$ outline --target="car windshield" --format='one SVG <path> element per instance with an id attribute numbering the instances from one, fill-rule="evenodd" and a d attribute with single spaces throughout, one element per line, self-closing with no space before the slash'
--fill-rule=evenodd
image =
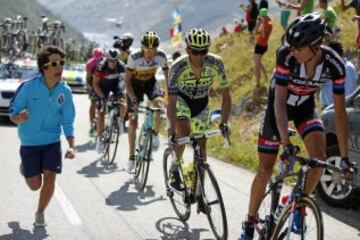
<path id="1" fill-rule="evenodd" d="M 66 70 L 79 71 L 85 71 L 85 66 L 83 65 L 67 65 L 63 68 Z"/>
<path id="2" fill-rule="evenodd" d="M 24 65 L 20 66 L 13 63 L 9 63 L 1 65 L 0 70 L 0 79 L 14 79 L 12 78 L 19 79 L 27 79 L 32 77 L 38 74 L 38 70 L 36 66 L 28 66 Z"/>

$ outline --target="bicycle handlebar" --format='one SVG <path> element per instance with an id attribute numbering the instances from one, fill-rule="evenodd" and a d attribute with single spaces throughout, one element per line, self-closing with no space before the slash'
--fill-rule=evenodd
<path id="1" fill-rule="evenodd" d="M 206 139 L 217 136 L 221 136 L 222 135 L 221 130 L 211 130 L 213 131 L 209 131 L 202 133 L 204 134 L 195 134 L 191 136 L 176 138 L 176 143 L 180 145 L 191 144 L 196 140 L 205 138 Z M 226 136 L 224 139 L 225 147 L 229 147 L 231 145 L 229 140 Z"/>

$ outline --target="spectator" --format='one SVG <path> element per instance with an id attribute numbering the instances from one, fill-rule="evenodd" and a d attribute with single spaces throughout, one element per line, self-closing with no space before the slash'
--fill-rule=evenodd
<path id="1" fill-rule="evenodd" d="M 219 37 L 222 37 L 228 35 L 228 29 L 227 31 L 226 26 L 222 26 L 220 33 L 219 32 Z"/>
<path id="2" fill-rule="evenodd" d="M 236 18 L 234 21 L 234 23 L 232 28 L 232 32 L 235 33 L 240 33 L 242 31 L 242 27 L 240 23 Z"/>
<path id="3" fill-rule="evenodd" d="M 246 19 L 249 33 L 252 35 L 253 35 L 253 30 L 255 29 L 258 15 L 258 4 L 254 1 L 256 0 L 249 0 L 249 3 L 247 7 L 245 8 L 243 4 L 240 4 L 240 7 L 243 8 L 246 13 Z"/>
<path id="4" fill-rule="evenodd" d="M 356 39 L 356 45 L 359 51 L 360 47 L 360 0 L 352 0 L 346 4 L 345 5 L 345 0 L 341 0 L 341 6 L 343 11 L 345 11 L 349 9 L 350 8 L 354 8 L 356 14 L 352 19 L 353 21 L 357 21 L 358 25 L 358 31 Z M 358 54 L 358 68 L 360 68 L 360 54 Z"/>
<path id="5" fill-rule="evenodd" d="M 328 0 L 319 0 L 319 5 L 322 10 L 323 8 L 323 16 L 324 20 L 328 23 L 329 27 L 331 27 L 331 29 L 335 30 L 336 25 L 336 21 L 337 17 L 336 13 L 332 7 L 328 5 Z"/>
<path id="6" fill-rule="evenodd" d="M 312 13 L 314 9 L 314 0 L 299 0 L 299 4 L 293 3 L 288 4 L 288 7 L 294 9 L 298 11 L 298 15 L 306 15 L 304 14 Z"/>
<path id="7" fill-rule="evenodd" d="M 254 52 L 255 70 L 255 74 L 257 87 L 260 87 L 260 79 L 261 71 L 262 71 L 265 77 L 266 81 L 268 80 L 265 67 L 262 63 L 262 58 L 263 54 L 267 51 L 268 47 L 268 40 L 272 31 L 272 22 L 268 14 L 268 10 L 266 8 L 262 8 L 261 10 L 260 8 L 260 14 L 259 21 L 256 27 L 255 34 L 256 32 L 256 43 Z"/>
<path id="8" fill-rule="evenodd" d="M 259 4 L 259 9 L 265 8 L 268 9 L 269 8 L 269 4 L 267 0 L 261 0 Z"/>
<path id="9" fill-rule="evenodd" d="M 355 67 L 350 61 L 343 57 L 344 56 L 344 52 L 343 47 L 341 43 L 337 41 L 333 41 L 327 45 L 340 55 L 340 57 L 344 58 L 346 70 L 345 91 L 345 96 L 346 96 L 352 93 L 356 90 L 357 84 L 357 71 Z M 322 85 L 320 91 L 320 100 L 322 107 L 323 108 L 324 108 L 333 103 L 333 92 L 332 85 L 331 81 L 328 81 L 323 84 Z"/>
<path id="10" fill-rule="evenodd" d="M 39 200 L 34 223 L 34 227 L 45 227 L 46 225 L 44 212 L 52 197 L 55 189 L 56 174 L 61 173 L 62 167 L 62 155 L 60 135 L 62 127 L 68 142 L 69 146 L 64 157 L 71 159 L 75 157 L 74 144 L 74 129 L 75 109 L 70 87 L 62 80 L 62 76 L 65 54 L 63 50 L 54 46 L 46 46 L 41 49 L 37 55 L 37 61 L 40 74 L 29 80 L 22 83 L 19 87 L 11 101 L 10 106 L 10 117 L 11 121 L 18 125 L 18 132 L 21 143 L 20 151 L 21 161 L 20 170 L 25 179 L 27 184 L 30 189 L 35 191 L 41 188 Z"/>
<path id="11" fill-rule="evenodd" d="M 291 11 L 289 5 L 295 4 L 295 0 L 288 0 L 286 1 L 276 0 L 277 4 L 282 8 L 280 16 L 280 23 L 284 31 L 286 31 L 288 24 L 289 19 L 291 14 Z"/>

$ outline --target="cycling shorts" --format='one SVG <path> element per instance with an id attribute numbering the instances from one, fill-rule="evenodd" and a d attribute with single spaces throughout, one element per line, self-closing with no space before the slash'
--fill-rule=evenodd
<path id="1" fill-rule="evenodd" d="M 155 79 L 150 79 L 152 80 L 142 81 L 132 80 L 132 85 L 134 93 L 138 101 L 140 102 L 144 101 L 144 94 L 146 94 L 147 98 L 151 101 L 155 100 L 157 98 L 162 98 L 163 94 L 158 85 Z M 133 105 L 128 96 L 127 99 L 128 112 L 134 112 Z"/>
<path id="2" fill-rule="evenodd" d="M 191 127 L 192 133 L 202 133 L 206 131 L 209 127 L 209 123 L 210 113 L 208 103 L 208 97 L 202 98 L 203 99 L 191 100 L 185 96 L 181 96 L 180 92 L 176 104 L 176 115 L 178 120 L 182 120 L 186 119 L 191 120 Z"/>
<path id="3" fill-rule="evenodd" d="M 305 102 L 299 106 L 295 106 L 287 105 L 287 109 L 288 121 L 293 120 L 295 126 L 299 134 L 303 139 L 310 133 L 315 131 L 319 131 L 323 132 L 324 130 L 323 124 L 321 120 L 315 110 L 315 105 L 313 97 L 311 97 Z M 274 107 L 274 91 L 270 90 L 268 103 L 266 111 L 265 116 L 261 124 L 258 141 L 258 152 L 265 153 L 273 154 L 277 154 L 279 149 L 280 141 L 281 141 L 276 122 Z"/>

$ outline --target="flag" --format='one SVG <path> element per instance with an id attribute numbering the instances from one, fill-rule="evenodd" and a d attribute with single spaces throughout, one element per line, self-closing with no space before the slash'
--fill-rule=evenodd
<path id="1" fill-rule="evenodd" d="M 173 12 L 172 14 L 173 24 L 169 31 L 171 40 L 171 43 L 174 47 L 181 48 L 182 38 L 182 28 L 181 24 L 182 20 L 179 8 L 176 8 Z"/>

